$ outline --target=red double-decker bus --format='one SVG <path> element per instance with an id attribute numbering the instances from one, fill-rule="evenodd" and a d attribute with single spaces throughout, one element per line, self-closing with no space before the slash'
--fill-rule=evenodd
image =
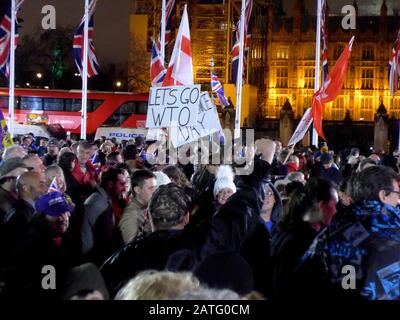
<path id="1" fill-rule="evenodd" d="M 37 124 L 41 123 L 50 124 L 59 124 L 67 131 L 79 134 L 81 125 L 81 91 L 75 90 L 68 91 L 56 90 L 32 89 L 23 89 L 15 88 L 15 113 L 14 122 L 22 124 Z M 121 92 L 102 92 L 88 91 L 87 116 L 87 134 L 94 134 L 99 126 L 108 126 L 126 128 L 144 128 L 146 119 L 148 99 L 148 94 L 136 94 Z M 8 88 L 0 88 L 0 106 L 5 117 L 8 116 Z"/>

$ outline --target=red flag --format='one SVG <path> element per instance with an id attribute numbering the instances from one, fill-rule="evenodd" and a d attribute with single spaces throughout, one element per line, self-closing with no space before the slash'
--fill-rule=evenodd
<path id="1" fill-rule="evenodd" d="M 354 35 L 348 44 L 337 61 L 335 65 L 327 77 L 321 88 L 313 95 L 312 102 L 312 114 L 315 128 L 319 136 L 326 140 L 322 128 L 322 113 L 324 104 L 334 100 L 339 94 L 343 86 L 346 72 L 351 51 L 354 40 Z"/>

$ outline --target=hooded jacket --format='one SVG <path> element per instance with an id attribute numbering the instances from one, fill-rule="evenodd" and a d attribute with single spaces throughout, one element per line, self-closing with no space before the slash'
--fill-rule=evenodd
<path id="1" fill-rule="evenodd" d="M 299 289 L 303 297 L 317 297 L 349 298 L 376 300 L 398 300 L 400 296 L 398 276 L 400 272 L 400 213 L 399 209 L 382 203 L 378 201 L 363 201 L 354 206 L 350 215 L 336 223 L 330 225 L 319 234 L 300 262 L 297 273 L 300 285 Z M 356 278 L 350 290 L 346 290 L 341 283 L 352 284 L 349 280 L 352 276 Z"/>

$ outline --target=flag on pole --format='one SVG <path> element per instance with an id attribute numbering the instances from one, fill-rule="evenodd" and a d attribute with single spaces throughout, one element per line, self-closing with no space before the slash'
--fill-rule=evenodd
<path id="1" fill-rule="evenodd" d="M 11 40 L 10 42 L 11 34 L 11 8 L 9 8 L 6 13 L 3 17 L 0 23 L 0 70 L 7 78 L 9 77 L 10 69 L 9 65 L 10 61 L 10 46 Z M 16 19 L 15 28 L 15 34 L 14 43 L 15 47 L 17 47 L 19 40 L 18 27 L 18 23 Z M 16 0 L 16 10 L 18 11 L 24 0 Z"/>
<path id="2" fill-rule="evenodd" d="M 89 160 L 90 160 L 91 163 L 95 169 L 97 173 L 100 172 L 101 166 L 100 160 L 97 154 L 97 152 L 96 152 L 92 154 Z"/>
<path id="3" fill-rule="evenodd" d="M 337 61 L 335 65 L 327 77 L 321 88 L 316 92 L 314 94 L 312 98 L 312 114 L 314 123 L 314 127 L 317 132 L 319 136 L 326 140 L 322 128 L 322 116 L 324 104 L 334 100 L 339 94 L 343 86 L 344 81 L 351 52 L 354 40 L 354 35 L 348 44 Z"/>
<path id="4" fill-rule="evenodd" d="M 187 5 L 185 5 L 177 37 L 175 43 L 173 51 L 165 77 L 162 86 L 186 85 L 190 85 L 194 84 L 193 76 L 192 55 L 189 24 L 187 10 Z"/>
<path id="5" fill-rule="evenodd" d="M 298 143 L 305 135 L 313 120 L 312 115 L 311 108 L 307 108 L 307 109 L 303 116 L 299 122 L 294 133 L 293 134 L 288 143 L 288 146 L 294 145 Z"/>
<path id="6" fill-rule="evenodd" d="M 94 28 L 94 13 L 97 0 L 92 0 L 89 5 L 89 19 L 88 36 L 89 40 L 88 51 L 88 76 L 89 78 L 96 75 L 100 73 L 100 68 L 97 60 L 96 55 L 93 38 Z M 83 74 L 83 63 L 84 59 L 83 55 L 84 41 L 84 33 L 85 17 L 83 17 L 74 35 L 73 44 L 73 49 L 75 61 L 81 75 Z"/>
<path id="7" fill-rule="evenodd" d="M 221 105 L 224 106 L 229 106 L 229 103 L 224 93 L 223 87 L 217 76 L 214 71 L 211 71 L 211 84 L 212 92 L 216 94 Z"/>
<path id="8" fill-rule="evenodd" d="M 10 146 L 14 144 L 14 143 L 10 134 L 8 130 L 7 124 L 3 113 L 1 109 L 0 110 L 0 150 L 1 150 Z"/>
<path id="9" fill-rule="evenodd" d="M 151 57 L 150 68 L 150 75 L 151 85 L 154 86 L 160 86 L 162 83 L 164 79 L 166 71 L 162 60 L 160 54 L 160 45 L 162 45 L 158 42 L 156 43 L 153 38 L 152 43 Z"/>
<path id="10" fill-rule="evenodd" d="M 395 93 L 397 90 L 398 84 L 400 77 L 400 28 L 397 35 L 397 37 L 392 48 L 392 51 L 389 58 L 389 73 L 388 71 L 389 79 L 389 85 L 390 93 L 393 99 Z"/>
<path id="11" fill-rule="evenodd" d="M 47 193 L 56 192 L 61 192 L 58 186 L 57 180 L 57 176 L 55 176 L 52 181 L 47 192 Z"/>
<path id="12" fill-rule="evenodd" d="M 238 67 L 240 47 L 240 25 L 241 21 L 239 19 L 236 30 L 233 36 L 233 47 L 231 52 L 232 60 L 232 74 L 231 81 L 236 85 L 237 81 Z M 245 50 L 244 58 L 244 62 L 246 58 L 246 53 L 248 52 L 250 45 L 251 35 L 250 28 L 250 24 L 249 26 L 252 10 L 253 4 L 253 0 L 249 0 L 246 2 L 245 15 L 245 20 L 244 31 L 245 37 L 244 52 Z"/>
<path id="13" fill-rule="evenodd" d="M 327 78 L 328 73 L 328 69 L 327 48 L 327 35 L 326 14 L 326 6 L 327 8 L 326 0 L 322 0 L 321 24 L 321 37 L 322 43 L 321 41 L 322 47 L 322 83 L 324 83 L 326 78 Z"/>
<path id="14" fill-rule="evenodd" d="M 165 45 L 167 45 L 172 39 L 172 32 L 171 32 L 173 21 L 173 17 L 172 12 L 175 4 L 175 0 L 168 0 L 166 7 L 166 21 L 165 40 Z M 160 36 L 161 34 L 161 29 L 160 31 Z"/>

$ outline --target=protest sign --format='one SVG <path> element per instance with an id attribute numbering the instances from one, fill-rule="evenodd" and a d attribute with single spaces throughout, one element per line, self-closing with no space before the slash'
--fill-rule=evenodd
<path id="1" fill-rule="evenodd" d="M 200 85 L 191 85 L 189 86 L 151 87 L 150 92 L 146 124 L 146 128 L 167 128 L 173 126 L 183 127 L 196 125 L 200 99 Z"/>
<path id="2" fill-rule="evenodd" d="M 184 126 L 172 127 L 171 130 L 170 138 L 173 145 L 176 148 L 188 143 L 192 142 L 200 138 L 222 130 L 219 119 L 216 107 L 212 104 L 209 94 L 206 92 L 202 92 L 201 94 L 198 114 L 196 124 L 193 126 Z"/>

